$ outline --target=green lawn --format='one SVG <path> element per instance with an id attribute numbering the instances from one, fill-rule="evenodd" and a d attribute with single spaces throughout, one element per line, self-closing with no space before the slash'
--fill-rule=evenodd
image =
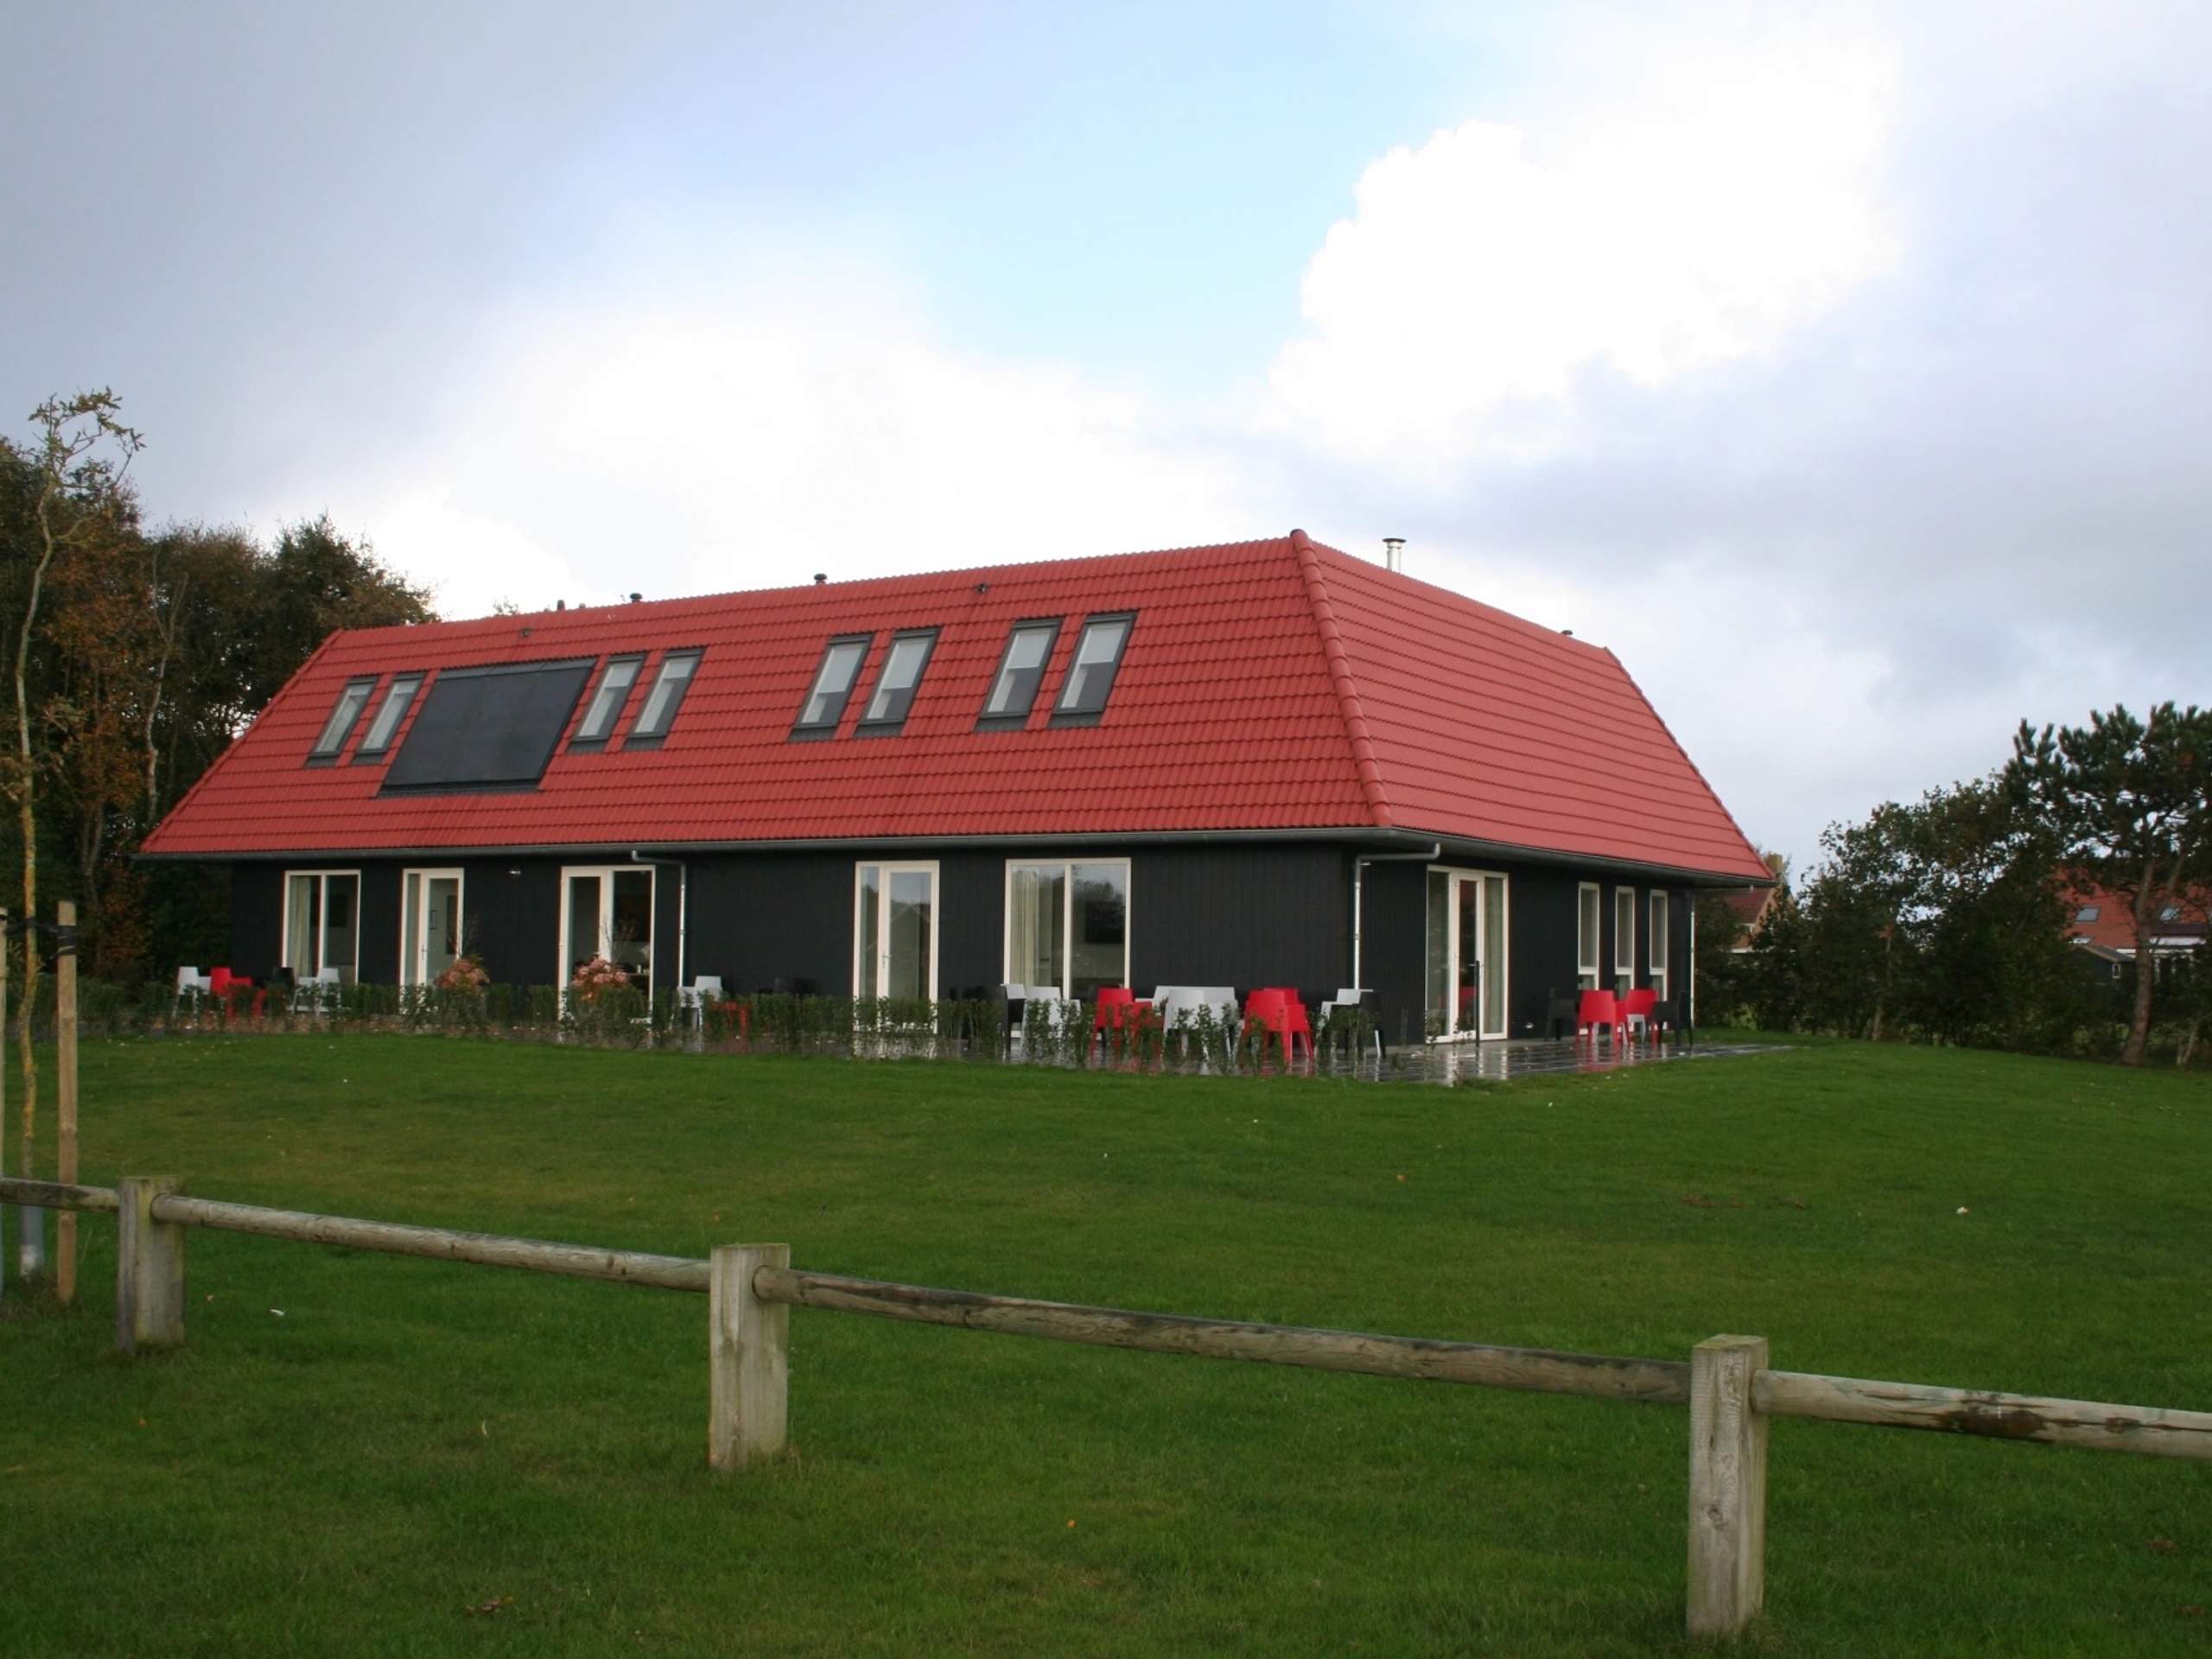
<path id="1" fill-rule="evenodd" d="M 10 1289 L 0 1338 L 0 1654 L 1656 1654 L 1681 1649 L 1688 1416 L 1677 1410 L 1126 1353 L 794 1311 L 791 1458 L 763 1473 L 719 1479 L 705 1468 L 705 1299 L 208 1233 L 190 1235 L 187 1349 L 129 1363 L 111 1353 L 112 1223 L 87 1217 L 82 1305 L 67 1314 Z M 1765 1334 L 1781 1367 L 2175 1406 L 2212 1407 L 2212 1086 L 2195 1077 L 1924 1050 L 1847 1045 L 1493 1089 L 1128 1077 L 963 1066 L 634 1053 L 391 1037 L 209 1038 L 89 1044 L 84 1058 L 86 1179 L 175 1172 L 205 1196 L 702 1255 L 714 1242 L 786 1240 L 802 1267 L 1116 1306 L 1671 1357 L 1719 1331 Z M 1785 1655 L 2203 1653 L 2212 1635 L 2212 1470 L 2153 1459 L 1784 1421 L 1771 1433 L 1769 1618 L 1755 1649 Z"/>

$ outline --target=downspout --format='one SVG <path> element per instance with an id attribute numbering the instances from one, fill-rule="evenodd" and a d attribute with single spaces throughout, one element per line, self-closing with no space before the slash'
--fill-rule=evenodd
<path id="1" fill-rule="evenodd" d="M 671 868 L 678 871 L 678 925 L 676 977 L 674 988 L 680 989 L 688 982 L 686 974 L 688 950 L 688 862 L 645 857 L 635 847 L 629 852 L 632 862 L 658 868 Z"/>
<path id="2" fill-rule="evenodd" d="M 1694 1047 L 1695 1004 L 1697 981 L 1697 916 L 1700 889 L 1694 887 L 1689 889 L 1688 945 L 1688 982 L 1686 988 L 1685 1007 L 1686 1049 Z"/>

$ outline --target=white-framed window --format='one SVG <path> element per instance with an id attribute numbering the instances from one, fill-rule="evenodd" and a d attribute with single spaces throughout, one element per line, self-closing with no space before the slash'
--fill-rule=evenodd
<path id="1" fill-rule="evenodd" d="M 1600 987 L 1602 969 L 1601 925 L 1602 920 L 1602 888 L 1596 883 L 1580 883 L 1578 887 L 1577 954 L 1579 984 L 1580 989 L 1595 989 Z"/>
<path id="2" fill-rule="evenodd" d="M 1060 995 L 1090 1000 L 1102 989 L 1128 985 L 1131 881 L 1131 866 L 1127 858 L 1075 861 L 1018 860 L 1007 863 L 1005 982 L 1010 985 L 1054 987 Z"/>
<path id="3" fill-rule="evenodd" d="M 287 871 L 285 917 L 282 962 L 298 982 L 315 979 L 327 969 L 336 969 L 340 983 L 353 983 L 358 969 L 360 875 L 357 870 Z"/>
<path id="4" fill-rule="evenodd" d="M 403 987 L 432 984 L 464 954 L 461 902 L 464 874 L 458 868 L 405 870 L 403 876 L 400 982 Z"/>
<path id="5" fill-rule="evenodd" d="M 1502 1038 L 1508 1035 L 1509 941 L 1509 880 L 1502 874 L 1430 866 L 1427 874 L 1427 1026 L 1430 1034 L 1441 1038 Z"/>
<path id="6" fill-rule="evenodd" d="M 863 1001 L 881 998 L 936 1001 L 938 976 L 938 930 L 935 925 L 935 901 L 938 888 L 938 866 L 933 861 L 918 862 L 861 862 L 855 867 L 854 996 Z"/>
<path id="7" fill-rule="evenodd" d="M 652 866 L 628 865 L 601 867 L 564 867 L 562 873 L 561 955 L 557 984 L 567 987 L 580 967 L 596 957 L 626 969 L 634 988 L 649 994 L 652 988 L 656 869 Z"/>
<path id="8" fill-rule="evenodd" d="M 1654 890 L 1648 895 L 1648 963 L 1649 983 L 1662 1001 L 1669 998 L 1669 896 L 1665 892 Z"/>
<path id="9" fill-rule="evenodd" d="M 1616 995 L 1624 995 L 1635 987 L 1637 917 L 1636 891 L 1633 887 L 1623 887 L 1615 888 L 1614 944 L 1613 961 Z"/>

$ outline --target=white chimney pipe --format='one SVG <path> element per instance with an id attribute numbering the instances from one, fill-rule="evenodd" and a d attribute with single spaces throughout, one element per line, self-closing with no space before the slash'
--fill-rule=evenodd
<path id="1" fill-rule="evenodd" d="M 1398 537 L 1387 537 L 1383 538 L 1386 568 L 1394 572 L 1401 572 L 1402 569 L 1402 550 L 1405 544 L 1405 538 Z"/>

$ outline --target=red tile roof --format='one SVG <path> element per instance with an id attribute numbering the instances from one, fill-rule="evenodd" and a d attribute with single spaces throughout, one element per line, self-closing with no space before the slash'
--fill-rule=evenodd
<path id="1" fill-rule="evenodd" d="M 2133 957 L 2137 949 L 2132 899 L 2094 888 L 2067 890 L 2063 895 L 2067 909 L 2066 938 L 2112 956 Z M 2157 920 L 2153 928 L 2154 949 L 2189 950 L 2207 938 L 2209 908 L 2212 908 L 2212 893 L 2200 890 L 2184 893 L 2177 902 L 2177 916 Z"/>
<path id="2" fill-rule="evenodd" d="M 1198 832 L 1396 830 L 1763 882 L 1768 869 L 1611 653 L 1293 535 L 1275 540 L 340 633 L 327 642 L 146 842 L 150 855 L 214 858 L 283 854 Z M 357 676 L 686 647 L 706 652 L 671 734 L 659 749 L 556 754 L 534 792 L 379 796 L 383 766 L 302 764 L 343 683 Z M 1138 613 L 1105 714 L 1096 727 L 1046 729 L 1046 720 L 1088 612 Z M 1027 730 L 974 729 L 1012 624 L 1039 615 L 1073 619 L 1061 632 Z M 893 629 L 933 626 L 943 631 L 901 734 L 860 739 L 850 733 Z M 837 740 L 793 743 L 788 734 L 830 636 L 868 631 L 877 636 Z"/>

